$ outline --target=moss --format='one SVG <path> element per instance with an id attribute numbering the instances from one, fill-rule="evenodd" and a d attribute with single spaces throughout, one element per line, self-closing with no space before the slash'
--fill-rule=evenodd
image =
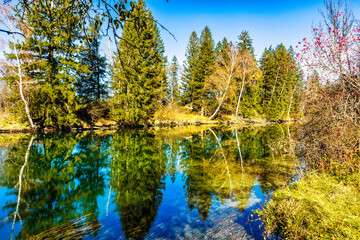
<path id="1" fill-rule="evenodd" d="M 333 176 L 323 173 L 316 173 L 312 172 L 305 176 L 299 182 L 280 190 L 274 192 L 273 197 L 262 209 L 257 211 L 265 226 L 265 233 L 268 235 L 274 235 L 279 234 L 286 239 L 360 239 L 360 192 L 358 186 L 358 176 L 349 177 L 350 180 L 345 183 Z"/>

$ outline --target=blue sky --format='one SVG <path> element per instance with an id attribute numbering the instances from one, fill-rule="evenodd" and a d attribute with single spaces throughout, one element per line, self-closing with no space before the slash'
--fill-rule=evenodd
<path id="1" fill-rule="evenodd" d="M 146 0 L 147 5 L 157 20 L 176 36 L 177 41 L 163 29 L 161 33 L 166 49 L 166 54 L 169 60 L 176 54 L 181 65 L 185 59 L 186 46 L 189 38 L 192 31 L 196 31 L 199 36 L 205 25 L 209 26 L 216 43 L 226 37 L 230 40 L 235 41 L 242 30 L 248 30 L 253 41 L 253 43 L 258 60 L 266 47 L 275 46 L 281 43 L 288 47 L 291 45 L 295 47 L 297 42 L 311 35 L 312 24 L 319 24 L 320 18 L 319 10 L 323 5 L 323 0 L 222 0 L 168 0 Z M 352 5 L 356 18 L 360 19 L 360 0 L 347 1 Z"/>

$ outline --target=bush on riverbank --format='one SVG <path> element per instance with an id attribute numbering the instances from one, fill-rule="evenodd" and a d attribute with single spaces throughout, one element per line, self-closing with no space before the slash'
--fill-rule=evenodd
<path id="1" fill-rule="evenodd" d="M 185 107 L 181 107 L 175 104 L 169 104 L 164 107 L 156 112 L 155 112 L 154 116 L 152 120 L 153 124 L 170 124 L 179 125 L 194 124 L 198 123 L 207 124 L 213 124 L 218 122 L 214 120 L 209 120 L 207 116 L 202 116 L 198 114 L 191 113 L 190 110 L 186 109 Z"/>
<path id="2" fill-rule="evenodd" d="M 358 185 L 360 179 L 358 174 L 352 175 L 351 181 L 341 182 L 333 176 L 323 173 L 309 173 L 298 182 L 286 188 L 279 190 L 274 193 L 273 197 L 262 210 L 257 212 L 264 223 L 265 227 L 265 232 L 268 236 L 279 234 L 285 239 L 360 239 L 360 193 Z"/>

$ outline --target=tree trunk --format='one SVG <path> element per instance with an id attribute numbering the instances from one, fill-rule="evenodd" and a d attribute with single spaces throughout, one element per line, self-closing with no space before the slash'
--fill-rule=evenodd
<path id="1" fill-rule="evenodd" d="M 16 219 L 17 215 L 21 221 L 21 219 L 19 213 L 20 202 L 21 198 L 22 188 L 22 183 L 23 173 L 26 166 L 29 158 L 30 152 L 33 142 L 36 137 L 34 136 L 32 136 L 29 143 L 27 150 L 25 154 L 25 160 L 20 170 L 18 179 L 19 179 L 18 185 L 19 187 L 17 201 L 14 217 L 12 225 L 12 234 L 13 234 L 15 226 Z M 12 240 L 12 237 L 11 238 Z"/>
<path id="2" fill-rule="evenodd" d="M 221 152 L 222 155 L 224 160 L 226 171 L 228 177 L 229 183 L 229 194 L 231 197 L 232 193 L 232 188 L 233 190 L 232 183 L 231 175 L 230 171 L 226 157 L 222 147 L 221 143 L 219 139 L 215 133 L 210 127 L 209 129 L 212 133 L 216 139 L 217 142 L 220 148 Z"/>
<path id="3" fill-rule="evenodd" d="M 237 106 L 236 109 L 235 117 L 237 118 L 238 117 L 238 113 L 240 104 L 243 91 L 243 90 L 245 83 L 245 72 L 242 80 L 242 85 L 238 100 Z"/>
<path id="4" fill-rule="evenodd" d="M 243 160 L 241 150 L 239 141 L 237 128 L 235 128 L 235 133 L 237 144 L 239 154 L 241 162 L 242 174 L 244 173 L 243 166 Z"/>
<path id="5" fill-rule="evenodd" d="M 295 86 L 291 93 L 290 104 L 289 105 L 288 112 L 287 116 L 288 114 L 288 118 L 290 118 L 290 113 L 293 99 L 293 95 L 295 90 Z"/>
<path id="6" fill-rule="evenodd" d="M 220 100 L 219 104 L 217 108 L 213 114 L 209 119 L 210 120 L 211 120 L 215 117 L 219 110 L 224 100 L 230 84 L 231 78 L 232 80 L 232 75 L 230 75 L 228 79 L 227 85 L 224 93 Z"/>
<path id="7" fill-rule="evenodd" d="M 15 53 L 17 64 L 18 73 L 19 79 L 19 91 L 21 98 L 25 105 L 25 111 L 28 118 L 31 126 L 33 129 L 37 127 L 36 126 L 33 122 L 28 105 L 28 103 L 25 98 L 23 92 L 23 76 L 21 68 L 21 62 L 20 64 L 19 54 L 16 47 L 14 34 L 12 34 L 13 41 L 13 45 Z"/>

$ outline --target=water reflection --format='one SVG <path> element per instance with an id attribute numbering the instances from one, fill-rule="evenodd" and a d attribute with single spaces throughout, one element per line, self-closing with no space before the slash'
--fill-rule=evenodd
<path id="1" fill-rule="evenodd" d="M 143 239 L 148 233 L 156 217 L 158 208 L 162 201 L 162 191 L 165 187 L 164 181 L 166 169 L 166 157 L 163 140 L 155 135 L 140 131 L 123 131 L 114 135 L 111 147 L 112 162 L 111 165 L 111 178 L 110 182 L 115 192 L 114 201 L 117 207 L 116 210 L 119 213 L 123 231 L 126 238 L 131 239 Z"/>
<path id="2" fill-rule="evenodd" d="M 280 125 L 258 128 L 235 128 L 231 129 L 209 128 L 203 129 L 193 128 L 137 130 L 124 130 L 116 132 L 94 132 L 71 134 L 43 134 L 35 136 L 4 135 L 0 136 L 0 151 L 1 155 L 0 170 L 0 234 L 6 238 L 27 239 L 31 237 L 54 237 L 61 232 L 77 238 L 114 238 L 137 239 L 166 237 L 171 238 L 182 238 L 197 228 L 197 235 L 208 234 L 212 223 L 223 227 L 222 219 L 228 216 L 238 217 L 253 205 L 254 191 L 264 195 L 289 182 L 294 172 L 293 162 L 288 153 L 293 153 L 291 147 L 283 144 L 290 141 L 292 128 Z M 160 206 L 172 206 L 166 211 L 160 211 Z M 225 216 L 213 217 L 213 213 L 220 214 L 220 209 Z M 176 221 L 177 228 L 172 227 L 172 221 Z M 164 194 L 172 196 L 164 199 Z M 80 220 L 82 224 L 73 224 Z M 176 187 L 182 185 L 182 190 Z M 173 217 L 167 215 L 179 214 Z M 219 237 L 226 235 L 208 236 Z"/>

